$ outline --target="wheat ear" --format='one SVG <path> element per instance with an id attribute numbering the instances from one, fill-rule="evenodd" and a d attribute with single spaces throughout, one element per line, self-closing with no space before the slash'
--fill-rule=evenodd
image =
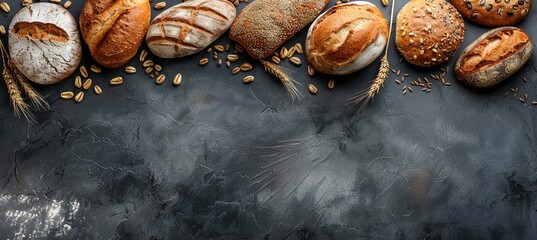
<path id="1" fill-rule="evenodd" d="M 388 40 L 387 40 L 384 54 L 380 62 L 379 70 L 376 78 L 373 80 L 368 88 L 354 95 L 349 98 L 350 102 L 353 106 L 357 106 L 361 103 L 360 107 L 360 111 L 364 109 L 367 105 L 379 92 L 388 76 L 389 72 L 390 65 L 388 59 L 388 53 L 389 45 L 391 37 L 394 8 L 396 0 L 391 3 L 392 4 L 390 16 L 390 23 L 388 35 Z"/>
<path id="2" fill-rule="evenodd" d="M 32 104 L 34 108 L 40 111 L 43 111 L 50 110 L 50 107 L 48 103 L 31 85 L 24 75 L 13 65 L 11 61 L 8 60 L 10 69 L 13 74 L 14 77 L 22 88 L 22 89 Z"/>
<path id="3" fill-rule="evenodd" d="M 15 82 L 12 73 L 5 62 L 9 62 L 9 57 L 2 42 L 0 40 L 0 50 L 3 62 L 3 70 L 2 75 L 4 79 L 10 98 L 14 112 L 15 116 L 20 117 L 21 115 L 25 117 L 28 121 L 35 122 L 35 116 L 33 115 L 31 107 L 25 102 L 23 98 L 19 88 Z"/>
<path id="4" fill-rule="evenodd" d="M 289 75 L 287 72 L 289 71 L 284 68 L 273 63 L 267 61 L 261 60 L 261 62 L 264 67 L 265 71 L 266 71 L 275 76 L 283 83 L 287 90 L 293 100 L 300 100 L 304 98 L 304 97 L 301 92 L 297 89 L 296 84 L 297 84 L 301 85 L 291 77 Z"/>

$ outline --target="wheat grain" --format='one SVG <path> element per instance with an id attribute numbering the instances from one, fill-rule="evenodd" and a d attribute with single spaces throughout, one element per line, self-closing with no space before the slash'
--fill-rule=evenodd
<path id="1" fill-rule="evenodd" d="M 297 88 L 295 84 L 299 84 L 299 83 L 289 76 L 288 71 L 284 68 L 276 64 L 267 61 L 261 60 L 262 65 L 264 66 L 265 70 L 266 71 L 275 76 L 283 83 L 287 90 L 293 100 L 300 100 L 304 98 L 302 94 Z"/>

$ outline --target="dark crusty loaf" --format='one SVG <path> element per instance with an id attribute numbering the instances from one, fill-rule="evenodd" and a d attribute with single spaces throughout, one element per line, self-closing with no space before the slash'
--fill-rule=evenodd
<path id="1" fill-rule="evenodd" d="M 465 49 L 455 64 L 455 73 L 459 81 L 473 88 L 489 88 L 501 82 L 518 71 L 531 57 L 533 47 L 530 38 L 521 29 L 513 27 L 501 27 L 489 31 L 478 38 Z"/>
<path id="2" fill-rule="evenodd" d="M 237 17 L 230 30 L 230 39 L 240 43 L 253 58 L 258 59 L 263 59 L 271 54 L 287 40 L 316 18 L 330 1 L 326 0 L 257 0 L 245 7 Z"/>
<path id="3" fill-rule="evenodd" d="M 487 26 L 507 26 L 516 24 L 526 18 L 531 9 L 532 0 L 451 0 L 451 4 L 460 12 L 462 16 L 476 23 Z"/>
<path id="4" fill-rule="evenodd" d="M 397 17 L 396 24 L 396 34 L 395 43 L 400 53 L 409 63 L 420 66 L 426 67 L 439 65 L 449 60 L 458 49 L 464 38 L 464 24 L 461 16 L 453 6 L 444 0 L 412 0 L 405 5 L 400 11 Z"/>
<path id="5" fill-rule="evenodd" d="M 127 63 L 131 58 L 135 56 L 143 41 L 148 28 L 151 15 L 149 0 L 88 0 L 84 6 L 80 16 L 80 21 L 81 33 L 90 50 L 92 57 L 100 64 L 105 67 L 112 68 L 117 68 Z"/>
<path id="6" fill-rule="evenodd" d="M 146 37 L 146 41 L 149 48 L 155 55 L 164 58 L 175 58 L 182 57 L 196 53 L 208 46 L 228 30 L 236 16 L 236 10 L 234 5 L 228 0 L 194 0 L 181 3 L 170 8 L 158 15 L 152 22 Z"/>

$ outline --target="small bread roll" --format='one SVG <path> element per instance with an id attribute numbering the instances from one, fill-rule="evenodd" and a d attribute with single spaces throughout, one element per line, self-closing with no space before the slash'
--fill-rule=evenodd
<path id="1" fill-rule="evenodd" d="M 457 61 L 454 68 L 456 76 L 459 81 L 472 88 L 481 89 L 491 88 L 503 81 L 515 73 L 523 67 L 531 57 L 533 48 L 530 38 L 525 32 L 518 28 L 514 27 L 501 27 L 489 31 L 478 38 L 465 49 Z"/>
<path id="2" fill-rule="evenodd" d="M 50 3 L 35 3 L 21 9 L 14 17 L 9 27 L 9 50 L 12 61 L 19 71 L 30 80 L 39 84 L 54 84 L 70 76 L 77 68 L 81 60 L 82 52 L 82 48 L 76 22 L 72 15 L 64 8 L 56 4 Z"/>
<path id="3" fill-rule="evenodd" d="M 317 18 L 313 23 L 309 29 L 305 45 L 308 62 L 318 71 L 326 74 L 339 75 L 348 74 L 359 70 L 371 64 L 382 52 L 385 47 L 388 36 L 388 24 L 384 16 L 376 6 L 368 2 L 360 1 L 337 5 L 331 8 Z"/>
<path id="4" fill-rule="evenodd" d="M 418 66 L 427 67 L 436 66 L 448 61 L 458 49 L 464 38 L 464 25 L 462 17 L 456 9 L 449 3 L 443 0 L 412 0 L 405 5 L 400 11 L 397 17 L 396 24 L 396 34 L 395 43 L 402 56 L 410 63 Z"/>

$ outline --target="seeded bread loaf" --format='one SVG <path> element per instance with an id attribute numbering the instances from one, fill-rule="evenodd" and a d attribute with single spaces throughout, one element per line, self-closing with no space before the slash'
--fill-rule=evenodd
<path id="1" fill-rule="evenodd" d="M 245 7 L 237 17 L 230 30 L 230 39 L 241 44 L 250 55 L 256 59 L 263 59 L 267 57 L 291 37 L 316 18 L 330 1 L 326 0 L 256 0 Z"/>
<path id="2" fill-rule="evenodd" d="M 105 67 L 112 68 L 117 68 L 122 66 L 135 56 L 143 41 L 148 28 L 151 15 L 149 0 L 88 0 L 83 7 L 80 17 L 80 24 L 82 36 L 89 47 L 92 57 L 100 64 Z"/>
<path id="3" fill-rule="evenodd" d="M 487 26 L 507 26 L 516 24 L 526 18 L 531 9 L 532 0 L 451 0 L 451 4 L 460 12 L 462 16 L 476 23 Z"/>
<path id="4" fill-rule="evenodd" d="M 236 10 L 234 5 L 228 0 L 193 0 L 176 5 L 159 14 L 152 22 L 146 37 L 146 41 L 149 48 L 154 55 L 164 58 L 175 58 L 182 57 L 196 53 L 208 46 L 228 30 L 236 16 Z"/>
<path id="5" fill-rule="evenodd" d="M 512 27 L 501 27 L 489 31 L 477 39 L 465 49 L 455 64 L 455 73 L 459 81 L 473 88 L 490 88 L 506 79 L 521 69 L 524 64 L 531 58 L 533 46 L 530 39 L 527 34 L 518 28 Z"/>
<path id="6" fill-rule="evenodd" d="M 309 29 L 306 41 L 306 52 L 308 61 L 317 71 L 328 74 L 338 75 L 347 74 L 360 70 L 373 62 L 382 52 L 385 47 L 388 36 L 388 24 L 384 16 L 376 6 L 368 2 L 362 1 L 357 1 L 334 6 L 326 11 L 315 20 Z"/>
<path id="7" fill-rule="evenodd" d="M 464 38 L 464 25 L 462 17 L 452 5 L 443 0 L 412 0 L 405 5 L 400 11 L 397 17 L 396 24 L 396 34 L 395 43 L 400 53 L 409 63 L 420 66 L 427 67 L 439 65 L 449 60 L 458 49 Z"/>
<path id="8" fill-rule="evenodd" d="M 82 50 L 76 21 L 70 13 L 64 8 L 56 4 L 48 3 L 35 3 L 21 9 L 13 18 L 9 28 L 9 51 L 14 65 L 31 81 L 41 84 L 54 84 L 70 76 L 77 68 L 81 60 Z"/>

